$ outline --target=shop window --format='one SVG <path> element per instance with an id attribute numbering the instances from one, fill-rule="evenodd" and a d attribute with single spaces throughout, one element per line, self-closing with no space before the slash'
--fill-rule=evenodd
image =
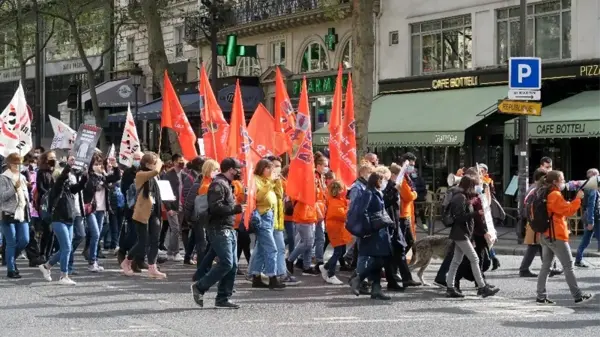
<path id="1" fill-rule="evenodd" d="M 271 65 L 285 65 L 286 63 L 286 46 L 285 41 L 279 41 L 275 42 L 271 42 Z"/>
<path id="2" fill-rule="evenodd" d="M 301 66 L 301 73 L 311 72 L 315 72 L 329 70 L 328 58 L 324 47 L 320 43 L 314 42 L 307 46 L 303 54 Z"/>
<path id="3" fill-rule="evenodd" d="M 571 59 L 571 0 L 553 0 L 530 5 L 527 6 L 527 28 L 526 55 L 539 57 L 545 60 Z M 507 63 L 509 58 L 520 55 L 522 47 L 520 43 L 520 11 L 518 7 L 497 10 L 497 63 L 502 64 Z"/>
<path id="4" fill-rule="evenodd" d="M 345 46 L 343 50 L 341 64 L 342 62 L 343 69 L 348 69 L 352 68 L 352 52 L 353 54 L 352 47 L 352 39 L 349 39 Z"/>
<path id="5" fill-rule="evenodd" d="M 261 76 L 261 70 L 260 63 L 258 59 L 254 57 L 238 57 L 237 66 L 237 76 Z"/>
<path id="6" fill-rule="evenodd" d="M 462 16 L 421 23 L 411 24 L 411 59 L 412 75 L 418 75 L 440 72 L 464 70 L 472 68 L 472 24 L 470 15 Z"/>
<path id="7" fill-rule="evenodd" d="M 389 33 L 389 44 L 390 46 L 394 45 L 398 45 L 399 43 L 399 32 L 397 31 L 392 31 L 390 32 Z"/>

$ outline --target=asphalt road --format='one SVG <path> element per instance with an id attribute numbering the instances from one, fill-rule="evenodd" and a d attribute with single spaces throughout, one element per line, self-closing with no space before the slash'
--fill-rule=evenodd
<path id="1" fill-rule="evenodd" d="M 501 288 L 500 296 L 484 299 L 475 296 L 475 289 L 465 283 L 462 288 L 470 295 L 461 300 L 446 299 L 440 289 L 431 287 L 414 288 L 400 294 L 392 294 L 393 298 L 390 302 L 373 301 L 368 296 L 356 297 L 350 294 L 348 286 L 327 286 L 320 277 L 299 277 L 303 284 L 280 291 L 255 290 L 240 276 L 236 282 L 236 293 L 233 299 L 242 306 L 240 310 L 213 310 L 214 289 L 205 297 L 206 309 L 200 309 L 194 304 L 189 291 L 190 279 L 194 268 L 172 263 L 163 264 L 162 270 L 168 273 L 168 281 L 151 280 L 143 275 L 129 278 L 120 275 L 115 261 L 103 261 L 108 270 L 100 274 L 91 274 L 84 270 L 84 263 L 77 253 L 81 274 L 73 278 L 79 283 L 73 287 L 62 286 L 44 281 L 36 268 L 20 268 L 23 279 L 17 281 L 0 278 L 0 336 L 125 336 L 129 337 L 146 336 L 176 337 L 185 336 L 336 336 L 409 336 L 413 337 L 458 336 L 581 336 L 597 336 L 600 325 L 600 296 L 585 306 L 576 306 L 570 296 L 563 276 L 550 279 L 548 288 L 552 298 L 559 303 L 553 307 L 537 307 L 534 302 L 535 279 L 519 279 L 516 275 L 521 256 L 501 256 L 502 268 L 488 274 L 488 280 Z M 600 294 L 600 259 L 588 259 L 593 268 L 576 270 L 580 285 L 586 291 Z M 426 271 L 426 279 L 432 281 L 440 260 Z M 533 270 L 538 270 L 540 261 L 536 259 Z M 347 280 L 348 275 L 342 274 L 339 279 Z M 7 272 L 2 267 L 0 275 L 4 276 Z"/>

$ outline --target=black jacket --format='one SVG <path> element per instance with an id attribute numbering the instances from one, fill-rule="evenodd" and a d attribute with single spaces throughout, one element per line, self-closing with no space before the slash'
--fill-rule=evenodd
<path id="1" fill-rule="evenodd" d="M 389 230 L 393 247 L 406 247 L 406 242 L 405 237 L 403 232 L 400 228 L 399 213 L 399 207 L 400 195 L 396 185 L 395 181 L 390 180 L 387 185 L 383 191 L 384 206 L 388 214 L 395 224 L 395 226 L 389 228 Z"/>
<path id="2" fill-rule="evenodd" d="M 235 221 L 235 215 L 241 213 L 242 209 L 241 205 L 236 205 L 231 182 L 222 174 L 218 174 L 213 180 L 209 187 L 207 195 L 207 199 L 209 207 L 209 220 L 206 228 L 219 230 L 226 229 L 233 229 Z"/>
<path id="3" fill-rule="evenodd" d="M 53 171 L 49 169 L 39 169 L 36 178 L 37 201 L 36 202 L 38 206 L 41 201 L 42 196 L 50 190 L 54 184 L 54 179 L 52 175 Z"/>
<path id="4" fill-rule="evenodd" d="M 450 211 L 454 218 L 454 223 L 450 232 L 450 239 L 457 241 L 471 240 L 474 229 L 474 220 L 475 212 L 473 207 L 467 199 L 466 195 L 460 191 L 454 194 L 450 203 Z"/>
<path id="5" fill-rule="evenodd" d="M 72 223 L 74 216 L 74 200 L 77 196 L 77 194 L 83 190 L 87 182 L 88 178 L 87 176 L 83 175 L 77 184 L 70 183 L 69 174 L 63 171 L 56 180 L 53 188 L 52 188 L 49 200 L 52 211 L 52 221 L 67 223 Z"/>
<path id="6" fill-rule="evenodd" d="M 121 179 L 121 189 L 122 193 L 126 196 L 128 191 L 130 187 L 134 182 L 136 174 L 137 174 L 138 170 L 137 168 L 132 166 L 132 167 L 126 169 L 123 173 Z"/>

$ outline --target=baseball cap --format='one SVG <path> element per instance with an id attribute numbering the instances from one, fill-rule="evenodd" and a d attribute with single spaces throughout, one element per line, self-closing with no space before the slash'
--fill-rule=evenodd
<path id="1" fill-rule="evenodd" d="M 243 168 L 243 167 L 242 163 L 238 160 L 232 157 L 228 157 L 228 158 L 223 159 L 221 163 L 220 164 L 220 168 L 221 172 L 225 173 L 226 172 L 233 168 L 234 169 L 239 169 Z"/>

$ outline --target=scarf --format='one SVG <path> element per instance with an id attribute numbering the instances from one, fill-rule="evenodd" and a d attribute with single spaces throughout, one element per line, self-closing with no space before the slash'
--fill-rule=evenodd
<path id="1" fill-rule="evenodd" d="M 20 178 L 21 182 L 21 188 L 16 189 L 17 205 L 13 218 L 17 221 L 21 222 L 25 221 L 25 208 L 28 202 L 27 197 L 27 188 L 26 181 L 22 178 L 20 173 L 14 174 L 11 170 L 7 170 L 2 174 L 10 179 L 15 185 Z"/>

